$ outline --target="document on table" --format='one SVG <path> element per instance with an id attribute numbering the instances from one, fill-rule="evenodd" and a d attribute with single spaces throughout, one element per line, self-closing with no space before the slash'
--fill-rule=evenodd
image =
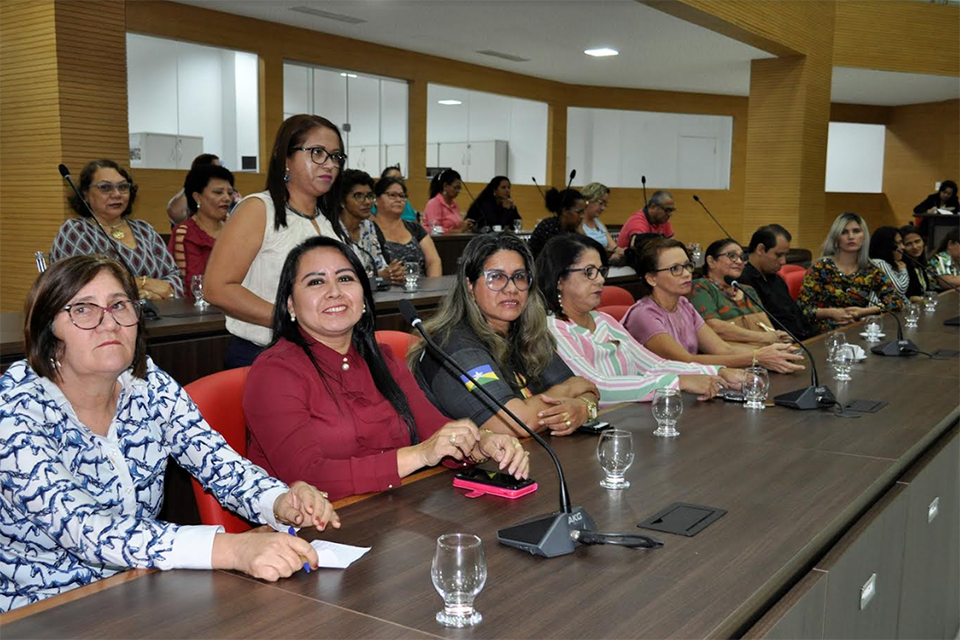
<path id="1" fill-rule="evenodd" d="M 317 552 L 319 560 L 319 568 L 327 568 L 344 569 L 361 557 L 371 549 L 369 547 L 365 548 L 342 544 L 321 540 L 315 540 L 310 543 Z"/>

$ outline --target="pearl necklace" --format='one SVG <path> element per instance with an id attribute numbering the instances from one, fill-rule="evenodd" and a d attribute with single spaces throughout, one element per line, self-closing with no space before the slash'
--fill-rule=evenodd
<path id="1" fill-rule="evenodd" d="M 341 367 L 343 371 L 349 371 L 350 367 L 347 356 L 343 356 L 343 361 Z"/>

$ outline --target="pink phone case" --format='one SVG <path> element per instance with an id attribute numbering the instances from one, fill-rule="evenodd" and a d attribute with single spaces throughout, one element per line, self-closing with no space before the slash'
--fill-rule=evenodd
<path id="1" fill-rule="evenodd" d="M 480 483 L 473 481 L 455 478 L 452 485 L 456 488 L 468 489 L 472 492 L 465 494 L 465 497 L 474 498 L 488 494 L 511 499 L 515 499 L 534 492 L 538 489 L 537 483 L 533 483 L 520 489 L 514 490 Z"/>

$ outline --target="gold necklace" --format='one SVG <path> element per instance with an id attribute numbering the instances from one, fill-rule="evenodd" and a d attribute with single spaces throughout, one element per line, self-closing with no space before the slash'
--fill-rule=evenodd
<path id="1" fill-rule="evenodd" d="M 115 239 L 119 241 L 125 239 L 125 233 L 122 228 L 124 221 L 122 220 L 116 225 L 106 225 L 109 229 L 109 234 Z M 96 220 L 99 222 L 99 219 Z"/>

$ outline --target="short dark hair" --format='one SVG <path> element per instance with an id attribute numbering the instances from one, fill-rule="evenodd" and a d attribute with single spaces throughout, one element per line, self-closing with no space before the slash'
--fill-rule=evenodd
<path id="1" fill-rule="evenodd" d="M 396 170 L 398 172 L 402 174 L 400 163 L 396 163 L 398 164 L 388 166 L 384 168 L 380 175 L 381 178 L 385 178 L 389 172 Z"/>
<path id="2" fill-rule="evenodd" d="M 233 174 L 226 168 L 218 165 L 208 164 L 202 164 L 194 167 L 190 170 L 185 178 L 184 185 L 184 192 L 191 215 L 198 211 L 198 204 L 192 197 L 192 193 L 202 193 L 212 179 L 221 179 L 226 181 L 233 187 L 235 183 Z"/>
<path id="3" fill-rule="evenodd" d="M 191 169 L 197 168 L 198 166 L 209 165 L 213 165 L 215 161 L 220 161 L 220 159 L 217 155 L 209 153 L 204 153 L 195 157 L 191 164 Z"/>
<path id="4" fill-rule="evenodd" d="M 727 237 L 712 242 L 704 252 L 704 263 L 703 267 L 704 275 L 708 275 L 710 271 L 709 264 L 707 260 L 708 257 L 714 260 L 718 260 L 721 254 L 726 247 L 732 244 L 742 249 L 739 243 L 731 238 Z"/>
<path id="5" fill-rule="evenodd" d="M 447 168 L 438 173 L 431 181 L 429 189 L 429 194 L 431 199 L 437 196 L 442 190 L 445 185 L 453 184 L 457 181 L 462 181 L 461 175 L 453 169 Z"/>
<path id="6" fill-rule="evenodd" d="M 365 171 L 354 169 L 348 169 L 342 172 L 341 181 L 341 192 L 343 199 L 358 185 L 366 185 L 373 191 L 375 184 L 373 178 Z"/>
<path id="7" fill-rule="evenodd" d="M 760 244 L 763 244 L 767 252 L 777 244 L 777 236 L 782 237 L 788 242 L 792 242 L 792 236 L 787 229 L 777 223 L 773 223 L 761 227 L 756 230 L 751 238 L 748 250 L 751 253 L 755 252 Z"/>
<path id="8" fill-rule="evenodd" d="M 596 251 L 600 256 L 602 266 L 608 266 L 609 262 L 605 248 L 593 239 L 579 234 L 568 233 L 552 237 L 546 244 L 536 259 L 536 271 L 538 285 L 548 309 L 555 316 L 561 319 L 567 319 L 559 300 L 559 281 L 568 275 L 570 267 L 577 262 L 584 251 L 591 249 Z"/>
<path id="9" fill-rule="evenodd" d="M 54 335 L 53 324 L 56 317 L 77 293 L 102 272 L 106 271 L 120 283 L 125 293 L 133 303 L 139 304 L 138 289 L 133 278 L 123 265 L 109 257 L 99 254 L 77 255 L 54 262 L 34 283 L 28 294 L 24 311 L 24 340 L 26 357 L 30 366 L 38 375 L 55 381 L 59 376 L 57 363 L 63 352 L 63 341 Z M 146 374 L 146 335 L 142 314 L 137 327 L 137 335 L 131 368 L 134 376 L 143 379 Z"/>
<path id="10" fill-rule="evenodd" d="M 874 230 L 870 241 L 869 254 L 869 258 L 882 260 L 895 268 L 896 268 L 892 253 L 896 250 L 895 237 L 901 233 L 898 228 L 890 226 L 881 226 Z"/>
<path id="11" fill-rule="evenodd" d="M 374 188 L 374 192 L 377 197 L 379 197 L 385 193 L 386 189 L 395 184 L 397 184 L 401 186 L 405 195 L 407 194 L 407 189 L 404 181 L 398 178 L 393 178 L 390 177 L 386 178 L 382 178 L 375 183 Z"/>
<path id="12" fill-rule="evenodd" d="M 652 294 L 652 289 L 644 276 L 650 273 L 655 273 L 659 268 L 659 257 L 664 251 L 675 248 L 682 249 L 689 259 L 689 254 L 685 245 L 681 242 L 672 238 L 661 238 L 650 240 L 644 244 L 642 250 L 638 252 L 627 252 L 628 265 L 634 269 L 639 279 L 641 298 Z"/>
<path id="13" fill-rule="evenodd" d="M 86 195 L 92 184 L 93 177 L 100 168 L 110 168 L 116 170 L 130 185 L 129 197 L 127 206 L 121 215 L 126 216 L 131 215 L 138 188 L 129 171 L 110 159 L 97 159 L 87 163 L 81 171 L 78 189 L 83 199 L 74 194 L 68 200 L 69 204 L 75 213 L 82 217 L 92 217 L 85 202 Z"/>

